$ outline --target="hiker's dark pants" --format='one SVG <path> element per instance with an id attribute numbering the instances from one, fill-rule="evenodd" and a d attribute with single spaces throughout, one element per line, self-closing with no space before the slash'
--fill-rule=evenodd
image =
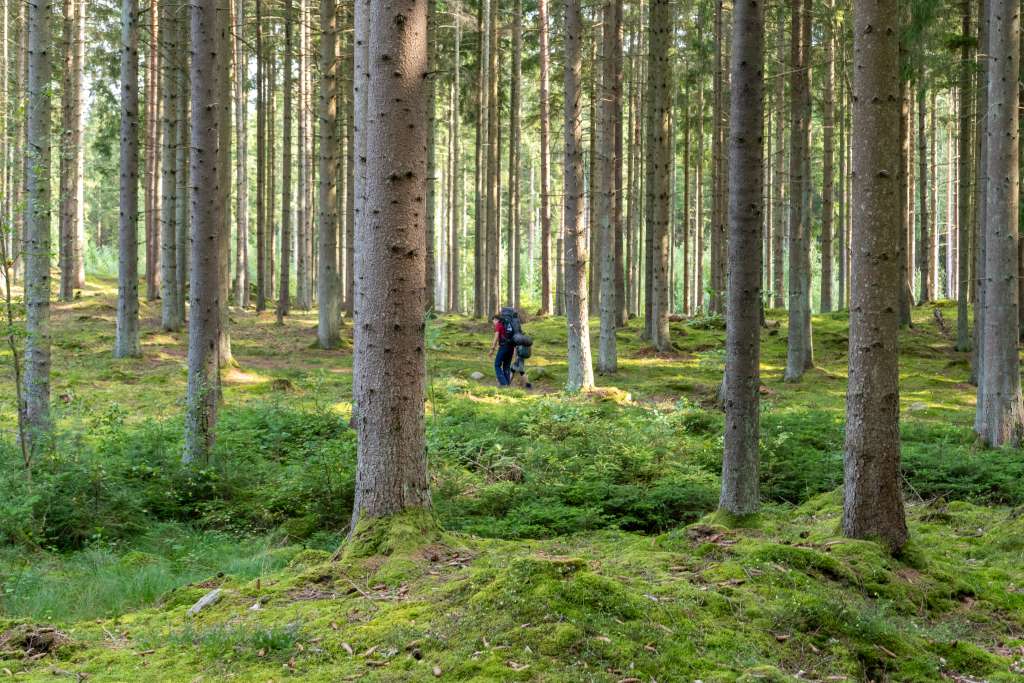
<path id="1" fill-rule="evenodd" d="M 515 346 L 502 344 L 499 348 L 495 356 L 494 366 L 497 379 L 499 386 L 509 386 L 511 383 L 511 365 L 515 351 Z"/>

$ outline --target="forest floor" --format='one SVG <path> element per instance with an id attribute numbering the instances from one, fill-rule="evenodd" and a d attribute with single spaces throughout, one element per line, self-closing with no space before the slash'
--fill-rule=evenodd
<path id="1" fill-rule="evenodd" d="M 911 544 L 899 559 L 839 534 L 847 333 L 846 314 L 814 316 L 816 367 L 800 383 L 784 384 L 785 313 L 770 312 L 763 336 L 762 487 L 766 511 L 748 528 L 726 528 L 715 519 L 723 420 L 714 400 L 724 361 L 722 320 L 702 317 L 672 324 L 675 352 L 652 354 L 639 339 L 637 323 L 619 333 L 620 373 L 597 379 L 603 390 L 581 397 L 563 396 L 565 320 L 525 320 L 536 341 L 531 392 L 492 387 L 488 324 L 450 315 L 428 322 L 428 446 L 438 531 L 423 533 L 423 519 L 401 518 L 391 527 L 390 553 L 332 558 L 348 521 L 355 454 L 350 415 L 351 353 L 315 349 L 316 312 L 296 313 L 278 327 L 272 315 L 231 310 L 235 365 L 227 373 L 216 457 L 199 470 L 179 468 L 186 334 L 159 331 L 159 304 L 143 304 L 143 359 L 115 361 L 111 356 L 116 290 L 112 282 L 96 282 L 75 303 L 54 305 L 54 393 L 58 428 L 52 454 L 34 464 L 29 482 L 13 448 L 14 392 L 0 391 L 0 484 L 7 492 L 0 515 L 0 672 L 23 680 L 158 681 L 368 680 L 579 681 L 1018 681 L 1024 679 L 1024 451 L 980 449 L 972 434 L 974 392 L 969 383 L 969 355 L 954 351 L 955 305 L 915 308 L 915 326 L 901 334 L 901 428 Z M 218 587 L 220 600 L 191 617 L 188 608 Z M 0 381 L 10 387 L 10 364 L 0 351 Z"/>

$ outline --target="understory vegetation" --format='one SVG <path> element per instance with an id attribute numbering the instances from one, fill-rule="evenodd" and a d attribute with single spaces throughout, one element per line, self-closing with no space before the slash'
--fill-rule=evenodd
<path id="1" fill-rule="evenodd" d="M 973 397 L 967 361 L 944 331 L 956 322 L 952 303 L 915 310 L 915 326 L 901 335 L 903 473 L 912 541 L 900 558 L 890 558 L 873 543 L 840 538 L 846 323 L 843 313 L 815 317 L 816 368 L 799 384 L 783 384 L 785 318 L 771 311 L 763 335 L 762 492 L 768 508 L 752 528 L 729 528 L 716 523 L 723 423 L 716 397 L 722 370 L 722 320 L 712 317 L 673 322 L 674 350 L 656 354 L 640 343 L 636 326 L 620 332 L 620 373 L 600 378 L 601 389 L 578 398 L 565 397 L 564 320 L 527 320 L 538 353 L 530 361 L 533 390 L 498 391 L 490 382 L 487 324 L 449 315 L 428 321 L 427 445 L 435 512 L 443 533 L 425 545 L 403 534 L 390 555 L 332 557 L 347 533 L 354 484 L 355 436 L 350 427 L 351 352 L 315 350 L 312 317 L 298 313 L 278 328 L 270 315 L 234 314 L 232 332 L 237 366 L 225 372 L 225 395 L 214 456 L 200 467 L 180 467 L 184 338 L 163 332 L 143 307 L 144 358 L 115 361 L 108 354 L 113 303 L 110 283 L 99 283 L 75 303 L 55 308 L 57 431 L 49 455 L 33 463 L 29 477 L 14 451 L 14 400 L 5 393 L 0 406 L 3 431 L 0 578 L 0 666 L 28 681 L 82 673 L 90 680 L 428 680 L 774 680 L 1013 681 L 1024 672 L 1024 451 L 981 449 L 972 435 Z M 185 611 L 216 587 L 221 600 L 191 618 Z"/>

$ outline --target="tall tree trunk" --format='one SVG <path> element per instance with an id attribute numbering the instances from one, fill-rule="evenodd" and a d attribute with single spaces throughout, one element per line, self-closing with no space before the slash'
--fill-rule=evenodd
<path id="1" fill-rule="evenodd" d="M 725 398 L 726 420 L 720 509 L 732 515 L 748 515 L 756 512 L 759 505 L 758 469 L 761 287 L 762 280 L 763 148 L 760 134 L 747 135 L 748 130 L 759 132 L 763 129 L 764 85 L 764 6 L 762 2 L 741 0 L 735 4 L 731 63 L 732 85 L 736 89 L 731 101 L 731 124 L 736 134 L 730 137 L 729 162 L 730 186 L 733 190 L 729 202 L 729 253 Z"/>
<path id="2" fill-rule="evenodd" d="M 857 3 L 854 9 L 853 155 L 854 205 L 849 351 L 849 384 L 847 396 L 847 424 L 844 463 L 844 535 L 856 538 L 878 538 L 894 552 L 901 549 L 908 539 L 900 477 L 898 333 L 897 307 L 901 232 L 898 176 L 889 170 L 900 164 L 898 24 L 897 0 Z"/>
<path id="3" fill-rule="evenodd" d="M 910 176 L 912 167 L 911 152 L 912 128 L 910 118 L 910 105 L 907 81 L 901 77 L 900 82 L 900 101 L 901 105 L 900 128 L 900 139 L 901 159 L 899 167 L 900 189 L 900 212 L 903 223 L 900 256 L 899 303 L 899 319 L 901 328 L 911 326 L 911 309 L 913 302 L 911 279 L 913 271 L 911 264 L 913 225 L 912 214 L 913 194 Z M 901 43 L 900 55 L 901 63 L 906 61 L 906 55 Z"/>
<path id="4" fill-rule="evenodd" d="M 584 226 L 584 191 L 581 108 L 580 104 L 581 82 L 581 43 L 583 28 L 579 0 L 565 0 L 565 44 L 564 107 L 565 115 L 564 210 L 565 289 L 564 293 L 568 335 L 568 370 L 567 389 L 572 392 L 590 389 L 594 384 L 588 316 L 586 270 L 588 257 Z"/>
<path id="5" fill-rule="evenodd" d="M 551 262 L 551 243 L 550 178 L 549 162 L 550 156 L 549 68 L 549 60 L 547 0 L 538 0 L 539 65 L 540 73 L 539 93 L 540 145 L 540 194 L 541 204 L 540 213 L 541 235 L 541 290 L 540 315 L 549 315 L 553 310 L 553 305 Z"/>
<path id="6" fill-rule="evenodd" d="M 297 137 L 296 141 L 297 171 L 295 201 L 294 243 L 296 267 L 295 277 L 296 287 L 295 306 L 301 310 L 311 309 L 311 293 L 308 288 L 310 264 L 307 260 L 306 247 L 308 222 L 306 198 L 309 175 L 306 140 L 307 139 L 306 92 L 307 57 L 305 0 L 298 0 L 297 17 L 293 23 L 298 25 L 298 76 L 296 82 L 296 91 Z"/>
<path id="7" fill-rule="evenodd" d="M 507 240 L 508 248 L 507 275 L 508 301 L 511 306 L 518 308 L 520 300 L 520 267 L 519 263 L 520 223 L 521 124 L 520 119 L 521 112 L 522 46 L 522 0 L 515 0 L 513 8 L 512 28 L 513 58 L 510 88 L 510 117 L 508 191 L 508 229 Z"/>
<path id="8" fill-rule="evenodd" d="M 724 160 L 726 140 L 724 129 L 725 86 L 724 79 L 725 59 L 724 0 L 714 0 L 714 47 L 712 151 L 712 195 L 710 249 L 710 278 L 711 294 L 708 308 L 711 313 L 724 313 L 724 275 L 721 271 L 722 262 L 718 255 L 722 247 L 721 242 L 725 235 L 719 228 L 725 223 L 726 200 L 722 175 L 725 171 Z"/>
<path id="9" fill-rule="evenodd" d="M 218 281 L 219 287 L 217 298 L 221 308 L 220 328 L 218 339 L 219 364 L 222 368 L 234 365 L 230 333 L 230 316 L 229 312 L 231 279 L 230 272 L 231 250 L 231 191 L 232 171 L 231 167 L 232 91 L 232 58 L 230 33 L 231 29 L 231 0 L 219 0 L 217 15 L 217 34 L 219 38 L 219 45 L 226 46 L 217 59 L 219 132 L 218 151 L 220 158 L 218 165 L 218 184 L 221 194 L 223 226 L 218 243 L 218 263 L 221 273 Z"/>
<path id="10" fill-rule="evenodd" d="M 834 0 L 828 0 L 827 5 L 828 15 L 826 19 L 825 57 L 822 110 L 823 138 L 823 164 L 822 195 L 820 309 L 823 313 L 831 312 L 833 308 L 832 294 L 833 266 L 833 230 L 834 208 L 833 200 L 834 188 L 835 87 L 835 38 L 833 26 L 835 12 Z"/>
<path id="11" fill-rule="evenodd" d="M 76 283 L 77 261 L 77 251 L 81 251 L 78 203 L 80 199 L 78 185 L 81 178 L 78 171 L 82 131 L 81 99 L 82 77 L 81 62 L 78 58 L 79 15 L 80 5 L 79 0 L 64 0 L 63 39 L 64 57 L 62 81 L 61 135 L 59 170 L 59 265 L 61 274 L 59 286 L 59 299 L 68 302 L 73 300 Z"/>
<path id="12" fill-rule="evenodd" d="M 810 237 L 807 232 L 808 222 L 803 215 L 807 208 L 805 196 L 810 179 L 807 174 L 808 145 L 810 118 L 809 56 L 810 45 L 806 38 L 811 17 L 808 0 L 792 0 L 791 51 L 791 134 L 790 157 L 790 190 L 791 204 L 789 226 L 789 318 L 787 363 L 784 377 L 787 382 L 796 382 L 813 366 L 810 301 Z"/>
<path id="13" fill-rule="evenodd" d="M 784 241 L 786 237 L 786 173 L 785 169 L 786 155 L 786 146 L 784 142 L 785 124 L 785 84 L 784 75 L 787 63 L 785 55 L 786 44 L 784 27 L 785 19 L 784 14 L 780 12 L 779 30 L 775 38 L 777 46 L 776 60 L 779 71 L 774 80 L 775 88 L 775 141 L 774 176 L 776 180 L 773 186 L 774 198 L 772 241 L 772 274 L 773 308 L 780 309 L 784 307 L 785 286 L 783 261 L 784 257 Z"/>
<path id="14" fill-rule="evenodd" d="M 1020 185 L 1019 151 L 1020 5 L 1018 0 L 989 0 L 988 14 L 987 119 L 988 146 L 985 194 L 978 197 L 986 203 L 984 271 L 984 316 L 981 338 L 981 348 L 984 360 L 979 378 L 979 410 L 981 417 L 979 436 L 990 446 L 1019 445 L 1024 434 L 1024 405 L 1021 393 L 1018 342 L 1019 335 L 1018 253 L 1019 199 Z"/>
<path id="15" fill-rule="evenodd" d="M 191 6 L 191 41 L 193 53 L 190 70 L 192 111 L 190 154 L 190 177 L 194 183 L 191 195 L 191 222 L 192 226 L 188 374 L 183 462 L 208 464 L 214 443 L 217 418 L 217 403 L 220 391 L 218 342 L 221 324 L 221 307 L 217 299 L 221 288 L 220 245 L 225 227 L 220 148 L 222 139 L 220 106 L 223 100 L 219 88 L 224 86 L 220 61 L 227 59 L 227 52 L 217 49 L 223 45 L 218 14 L 221 0 L 194 0 Z"/>
<path id="16" fill-rule="evenodd" d="M 340 342 L 341 304 L 341 281 L 339 277 L 338 258 L 337 171 L 337 89 L 336 85 L 337 73 L 336 46 L 337 27 L 336 4 L 333 0 L 320 0 L 320 66 L 321 80 L 319 92 L 320 143 L 319 154 L 319 222 L 318 307 L 319 316 L 318 338 L 321 348 L 328 349 L 338 346 Z"/>
<path id="17" fill-rule="evenodd" d="M 248 246 L 249 232 L 248 159 L 248 61 L 244 37 L 246 21 L 245 8 L 246 0 L 234 0 L 236 8 L 236 18 L 232 35 L 235 73 L 234 83 L 236 146 L 236 226 L 235 289 L 237 307 L 248 308 L 250 295 L 249 288 Z"/>
<path id="18" fill-rule="evenodd" d="M 285 49 L 283 73 L 283 127 L 282 172 L 280 259 L 280 272 L 279 297 L 277 311 L 277 320 L 279 324 L 283 323 L 283 318 L 290 313 L 290 286 L 291 282 L 290 269 L 292 257 L 292 141 L 293 97 L 292 58 L 294 43 L 294 21 L 293 0 L 285 0 Z"/>
<path id="19" fill-rule="evenodd" d="M 435 297 L 436 264 L 435 245 L 436 236 L 438 171 L 436 160 L 437 110 L 435 76 L 437 61 L 437 53 L 436 3 L 428 0 L 427 19 L 427 33 L 426 37 L 428 54 L 427 105 L 427 181 L 425 207 L 426 211 L 426 225 L 425 306 L 428 311 L 438 306 Z"/>
<path id="20" fill-rule="evenodd" d="M 671 344 L 668 321 L 669 311 L 669 219 L 671 196 L 672 139 L 670 122 L 672 70 L 669 54 L 672 37 L 672 10 L 668 0 L 652 0 L 650 4 L 650 45 L 648 67 L 648 145 L 647 230 L 651 246 L 649 271 L 652 279 L 651 296 L 651 340 L 654 347 L 664 351 L 669 349 Z"/>
<path id="21" fill-rule="evenodd" d="M 614 202 L 612 217 L 614 232 L 613 236 L 614 244 L 612 258 L 614 262 L 613 288 L 615 293 L 615 311 L 617 326 L 624 327 L 628 322 L 625 298 L 625 283 L 623 237 L 623 204 L 624 200 L 623 183 L 623 50 L 623 3 L 619 1 L 614 3 L 614 22 L 616 27 L 611 55 L 612 62 L 611 66 L 612 78 L 610 94 L 615 104 L 613 112 L 614 160 L 612 178 L 612 187 Z"/>
<path id="22" fill-rule="evenodd" d="M 176 275 L 176 297 L 179 309 L 178 318 L 183 324 L 186 319 L 187 284 L 189 280 L 191 222 L 190 167 L 191 126 L 189 119 L 191 96 L 191 86 L 189 54 L 191 45 L 190 28 L 190 6 L 178 6 L 179 48 L 174 64 L 177 74 L 178 103 L 176 139 L 176 157 L 175 161 L 177 186 L 176 195 L 182 199 L 176 203 L 176 233 L 175 237 Z"/>
<path id="23" fill-rule="evenodd" d="M 498 25 L 500 17 L 499 8 L 500 0 L 490 0 L 488 27 L 490 49 L 488 54 L 487 123 L 487 145 L 486 150 L 487 168 L 485 192 L 486 200 L 486 224 L 485 255 L 486 267 L 485 276 L 486 308 L 489 313 L 496 313 L 501 306 L 500 259 L 501 243 L 500 236 L 500 120 L 499 81 L 500 77 L 499 60 L 500 47 Z"/>
<path id="24" fill-rule="evenodd" d="M 461 37 L 462 31 L 459 16 L 454 16 L 454 29 L 453 70 L 451 119 L 450 128 L 452 161 L 450 174 L 452 187 L 450 247 L 449 264 L 449 301 L 448 310 L 453 313 L 462 313 L 460 292 L 461 288 L 461 273 L 462 263 L 461 259 L 460 236 L 462 229 L 463 193 L 461 147 L 460 131 L 461 127 Z"/>
<path id="25" fill-rule="evenodd" d="M 181 33 L 181 24 L 170 2 L 163 2 L 160 6 L 160 50 L 165 57 L 160 64 L 162 72 L 162 130 L 160 228 L 161 232 L 160 253 L 161 327 L 168 331 L 178 331 L 183 323 L 177 288 L 176 218 L 178 209 L 178 202 L 186 203 L 186 197 L 178 197 L 177 161 L 179 96 L 178 74 L 174 61 L 180 53 L 179 37 Z"/>
<path id="26" fill-rule="evenodd" d="M 486 250 L 487 222 L 485 197 L 487 177 L 487 157 L 486 152 L 488 128 L 487 124 L 488 110 L 490 37 L 488 27 L 490 17 L 489 6 L 490 0 L 480 0 L 478 15 L 477 103 L 475 158 L 474 263 L 474 316 L 478 318 L 484 317 L 487 304 L 486 285 Z"/>
<path id="27" fill-rule="evenodd" d="M 971 12 L 972 0 L 961 0 L 962 27 L 961 58 L 958 83 L 958 102 L 959 118 L 958 139 L 957 230 L 957 351 L 968 351 L 972 347 L 968 322 L 968 307 L 970 284 L 971 246 L 971 178 L 973 141 L 971 120 L 973 115 L 972 107 L 973 99 L 971 89 L 974 57 L 969 39 L 973 34 L 971 23 Z"/>
<path id="28" fill-rule="evenodd" d="M 841 310 L 847 307 L 847 293 L 846 280 L 848 272 L 848 253 L 846 248 L 847 238 L 846 207 L 847 146 L 846 105 L 845 91 L 842 78 L 839 82 L 838 93 L 837 121 L 838 129 L 838 176 L 835 188 L 837 209 L 836 217 L 837 221 L 836 242 L 838 251 L 837 258 L 838 273 L 837 278 L 837 308 Z M 843 73 L 841 64 L 839 73 Z"/>
<path id="29" fill-rule="evenodd" d="M 371 0 L 366 21 L 357 21 L 356 41 L 369 46 L 365 120 L 365 196 L 356 229 L 358 286 L 356 312 L 360 330 L 356 337 L 354 368 L 357 406 L 358 461 L 352 524 L 413 509 L 430 507 L 424 423 L 425 366 L 423 321 L 425 269 L 425 225 L 421 203 L 427 184 L 426 75 L 422 69 L 427 60 L 426 2 L 409 2 L 399 8 L 378 0 Z M 397 98 L 407 105 L 396 110 L 393 103 Z"/>
<path id="30" fill-rule="evenodd" d="M 255 51 L 257 63 L 256 73 L 257 157 L 256 169 L 257 175 L 256 200 L 256 279 L 256 307 L 258 313 L 266 310 L 267 290 L 267 237 L 268 227 L 267 204 L 267 128 L 267 95 L 263 24 L 263 0 L 255 0 L 256 23 L 255 28 Z"/>
<path id="31" fill-rule="evenodd" d="M 596 166 L 593 170 L 596 180 L 595 212 L 598 223 L 600 246 L 599 253 L 604 262 L 600 270 L 600 330 L 598 364 L 599 371 L 606 374 L 617 372 L 616 334 L 619 323 L 619 309 L 616 274 L 620 272 L 620 264 L 616 258 L 616 237 L 619 232 L 616 219 L 616 167 L 619 163 L 615 155 L 617 134 L 616 127 L 620 122 L 619 113 L 620 107 L 616 52 L 621 53 L 621 0 L 606 0 L 603 8 L 602 67 L 597 137 L 594 145 Z"/>
<path id="32" fill-rule="evenodd" d="M 355 119 L 359 94 L 356 55 L 356 42 L 354 38 L 354 29 L 356 15 L 354 3 L 352 9 L 346 13 L 346 34 L 353 36 L 346 41 L 347 72 L 351 79 L 349 86 L 349 95 L 346 99 L 346 122 L 348 142 L 346 166 L 347 213 L 345 222 L 346 238 L 345 259 L 346 283 L 345 314 L 348 319 L 354 319 L 355 293 L 356 288 L 355 275 L 355 227 L 358 196 L 356 158 L 359 136 Z"/>
<path id="33" fill-rule="evenodd" d="M 121 13 L 122 17 L 120 83 L 121 87 L 120 138 L 120 200 L 118 294 L 116 334 L 114 356 L 120 358 L 141 356 L 139 333 L 138 270 L 138 236 L 137 232 L 138 210 L 139 123 L 138 31 L 138 0 L 122 0 Z"/>
<path id="34" fill-rule="evenodd" d="M 143 185 L 144 191 L 145 214 L 144 219 L 146 242 L 146 300 L 152 301 L 158 298 L 160 289 L 158 264 L 161 250 L 160 240 L 161 236 L 159 196 L 157 178 L 161 165 L 160 156 L 160 89 L 159 39 L 161 31 L 158 9 L 160 3 L 156 0 L 151 0 L 149 7 L 150 42 L 146 74 L 145 164 Z"/>
<path id="35" fill-rule="evenodd" d="M 985 423 L 984 410 L 986 404 L 983 398 L 985 386 L 982 381 L 985 357 L 982 342 L 982 332 L 985 322 L 985 273 L 987 229 L 988 141 L 988 70 L 990 25 L 989 20 L 989 7 L 991 0 L 981 0 L 979 4 L 977 64 L 976 99 L 975 105 L 976 123 L 974 138 L 975 189 L 974 193 L 972 230 L 973 236 L 971 297 L 974 303 L 974 347 L 971 379 L 977 386 L 975 431 L 980 434 Z"/>
<path id="36" fill-rule="evenodd" d="M 50 403 L 51 333 L 50 326 L 50 308 L 51 136 L 50 84 L 52 72 L 51 0 L 40 0 L 28 4 L 26 31 L 27 35 L 27 80 L 26 167 L 33 171 L 27 174 L 24 237 L 24 262 L 26 321 L 25 334 L 23 413 L 29 452 L 33 455 L 46 446 L 51 428 Z"/>
<path id="37" fill-rule="evenodd" d="M 932 300 L 932 280 L 931 263 L 932 259 L 931 214 L 929 204 L 929 188 L 934 179 L 929 176 L 929 160 L 927 139 L 927 94 L 923 72 L 919 73 L 917 114 L 918 114 L 918 177 L 920 226 L 918 254 L 919 287 L 919 303 L 925 303 Z"/>

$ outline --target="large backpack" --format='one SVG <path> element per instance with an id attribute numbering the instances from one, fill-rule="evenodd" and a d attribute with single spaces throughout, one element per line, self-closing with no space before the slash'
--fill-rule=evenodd
<path id="1" fill-rule="evenodd" d="M 515 343 L 516 336 L 522 334 L 522 328 L 518 313 L 514 308 L 507 307 L 500 310 L 499 317 L 503 328 L 501 336 L 502 343 Z"/>

